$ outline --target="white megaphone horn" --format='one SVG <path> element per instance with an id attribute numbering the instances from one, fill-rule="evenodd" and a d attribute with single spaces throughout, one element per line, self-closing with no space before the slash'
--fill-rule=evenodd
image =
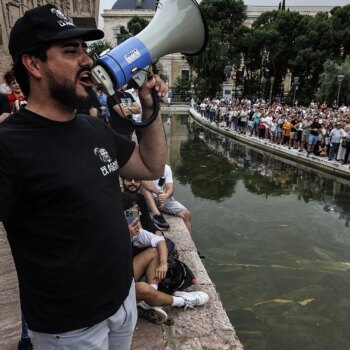
<path id="1" fill-rule="evenodd" d="M 144 70 L 160 58 L 168 54 L 175 53 L 182 53 L 188 55 L 196 55 L 206 48 L 208 33 L 206 24 L 198 4 L 195 0 L 161 0 L 157 2 L 157 9 L 155 15 L 152 20 L 145 29 L 135 36 L 128 39 L 96 60 L 95 66 L 92 71 L 93 77 L 98 84 L 102 84 L 109 95 L 113 95 L 115 91 L 127 84 L 132 79 L 141 87 L 147 75 Z"/>

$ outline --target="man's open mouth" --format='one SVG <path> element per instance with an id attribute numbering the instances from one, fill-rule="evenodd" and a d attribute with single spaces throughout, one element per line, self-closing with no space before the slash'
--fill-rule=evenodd
<path id="1" fill-rule="evenodd" d="M 92 76 L 90 72 L 85 72 L 81 74 L 80 77 L 79 81 L 82 83 L 84 84 L 82 85 L 89 86 L 93 86 Z"/>

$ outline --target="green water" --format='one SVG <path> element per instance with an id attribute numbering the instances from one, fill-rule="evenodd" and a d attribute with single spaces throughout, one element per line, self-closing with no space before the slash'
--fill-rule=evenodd
<path id="1" fill-rule="evenodd" d="M 164 123 L 168 139 L 169 162 L 172 166 L 175 179 L 175 197 L 192 211 L 193 237 L 198 248 L 206 257 L 204 263 L 219 293 L 229 317 L 243 345 L 246 350 L 350 350 L 350 183 L 289 162 L 285 162 L 203 129 L 185 115 L 172 115 L 171 124 Z"/>

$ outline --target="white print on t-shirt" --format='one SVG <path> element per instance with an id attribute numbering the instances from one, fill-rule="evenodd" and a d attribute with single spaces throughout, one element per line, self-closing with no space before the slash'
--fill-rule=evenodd
<path id="1" fill-rule="evenodd" d="M 117 160 L 116 160 L 111 163 L 107 165 L 100 168 L 101 171 L 104 176 L 108 175 L 109 174 L 118 170 L 119 168 L 119 166 Z"/>
<path id="2" fill-rule="evenodd" d="M 108 153 L 106 149 L 102 148 L 100 148 L 96 147 L 94 150 L 94 154 L 98 156 L 99 156 L 100 160 L 106 163 L 108 163 L 112 161 L 112 160 Z"/>
<path id="3" fill-rule="evenodd" d="M 101 167 L 100 168 L 100 169 L 103 175 L 106 176 L 111 173 L 116 171 L 119 169 L 119 165 L 117 161 L 118 160 L 116 160 L 112 162 L 112 158 L 109 155 L 106 149 L 96 147 L 94 150 L 94 154 L 99 157 L 100 160 L 105 163 L 110 163 L 106 165 Z"/>
<path id="4" fill-rule="evenodd" d="M 121 98 L 121 102 L 123 106 L 128 107 L 132 107 L 132 102 L 131 98 Z"/>

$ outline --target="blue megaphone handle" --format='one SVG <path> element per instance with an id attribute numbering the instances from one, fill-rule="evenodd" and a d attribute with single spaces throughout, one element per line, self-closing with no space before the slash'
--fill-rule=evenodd
<path id="1" fill-rule="evenodd" d="M 103 66 L 108 72 L 113 81 L 115 90 L 119 89 L 129 82 L 133 78 L 133 74 L 151 65 L 152 61 L 149 51 L 142 41 L 141 41 L 135 37 L 131 37 L 113 49 L 103 56 L 97 59 L 95 64 Z"/>

